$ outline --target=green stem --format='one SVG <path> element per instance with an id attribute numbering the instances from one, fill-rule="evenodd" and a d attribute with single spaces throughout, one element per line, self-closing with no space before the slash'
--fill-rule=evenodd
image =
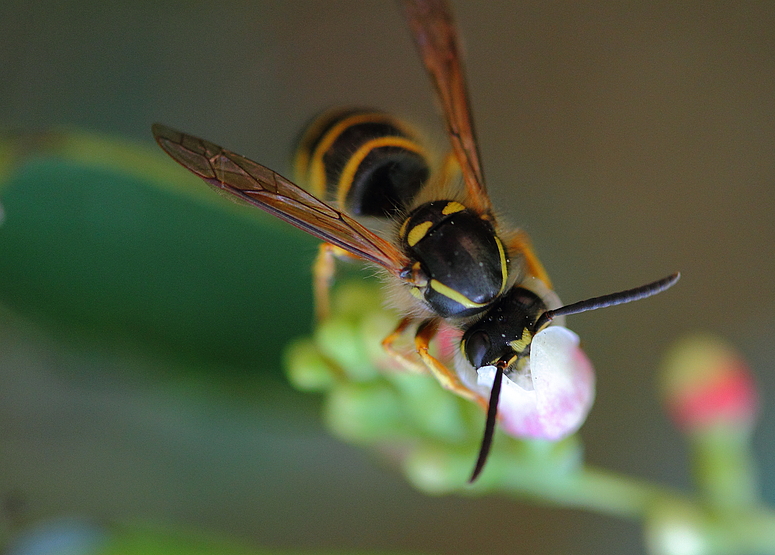
<path id="1" fill-rule="evenodd" d="M 711 505 L 676 490 L 595 467 L 585 466 L 576 471 L 563 474 L 545 472 L 546 468 L 537 467 L 505 476 L 500 484 L 505 491 L 523 499 L 527 497 L 559 506 L 588 510 L 615 517 L 641 520 L 661 537 L 671 537 L 670 530 L 689 531 L 709 548 L 709 554 L 775 554 L 775 511 L 765 506 L 749 506 L 744 510 L 719 512 Z M 654 552 L 661 553 L 673 553 L 672 549 L 679 546 L 669 542 Z"/>
<path id="2" fill-rule="evenodd" d="M 560 475 L 542 472 L 540 468 L 533 472 L 514 473 L 503 479 L 502 486 L 506 491 L 519 496 L 528 496 L 563 506 L 591 510 L 612 516 L 637 519 L 643 518 L 656 499 L 686 500 L 686 496 L 674 490 L 595 467 L 585 466 L 578 471 Z"/>
<path id="3" fill-rule="evenodd" d="M 704 502 L 720 511 L 741 511 L 759 503 L 759 489 L 756 466 L 751 450 L 750 441 L 750 430 L 721 425 L 702 430 L 690 435 L 692 473 Z"/>

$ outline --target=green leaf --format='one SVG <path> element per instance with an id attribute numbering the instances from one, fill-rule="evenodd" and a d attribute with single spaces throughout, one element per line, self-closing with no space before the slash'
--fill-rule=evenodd
<path id="1" fill-rule="evenodd" d="M 0 144 L 0 200 L 6 216 L 0 227 L 0 302 L 64 334 L 107 338 L 173 353 L 188 360 L 278 373 L 282 346 L 295 336 L 308 332 L 313 315 L 309 266 L 315 254 L 316 240 L 262 213 L 221 199 L 201 181 L 149 146 L 79 133 L 57 133 L 2 140 Z"/>

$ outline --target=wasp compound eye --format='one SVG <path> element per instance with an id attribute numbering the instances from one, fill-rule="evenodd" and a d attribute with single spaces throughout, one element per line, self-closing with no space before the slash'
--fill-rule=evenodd
<path id="1" fill-rule="evenodd" d="M 480 368 L 488 363 L 488 355 L 492 349 L 492 344 L 488 334 L 484 330 L 479 330 L 472 333 L 469 337 L 465 339 L 465 355 L 470 364 L 475 368 Z"/>

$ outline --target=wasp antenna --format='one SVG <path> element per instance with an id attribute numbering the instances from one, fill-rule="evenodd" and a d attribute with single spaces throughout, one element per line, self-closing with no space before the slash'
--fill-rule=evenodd
<path id="1" fill-rule="evenodd" d="M 541 315 L 536 323 L 535 329 L 540 330 L 557 316 L 565 316 L 640 300 L 652 296 L 664 291 L 673 286 L 680 278 L 680 271 L 666 277 L 639 287 L 634 288 L 577 302 L 552 310 L 546 311 Z"/>
<path id="2" fill-rule="evenodd" d="M 471 476 L 467 482 L 472 483 L 476 480 L 483 469 L 488 457 L 491 448 L 496 422 L 499 398 L 500 395 L 505 364 L 500 360 L 496 366 L 496 374 L 493 383 L 490 396 L 487 415 L 484 432 L 476 464 Z"/>

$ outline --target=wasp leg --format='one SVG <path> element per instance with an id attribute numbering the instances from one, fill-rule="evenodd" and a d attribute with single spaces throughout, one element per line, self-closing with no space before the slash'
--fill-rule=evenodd
<path id="1" fill-rule="evenodd" d="M 316 319 L 319 322 L 323 321 L 330 315 L 330 290 L 335 271 L 334 245 L 327 243 L 321 243 L 313 267 L 315 311 Z"/>
<path id="2" fill-rule="evenodd" d="M 544 267 L 537 257 L 533 249 L 528 235 L 524 231 L 519 231 L 507 242 L 508 251 L 513 255 L 518 253 L 523 257 L 528 275 L 533 276 L 544 282 L 545 285 L 551 289 L 551 281 Z"/>
<path id="3" fill-rule="evenodd" d="M 335 263 L 337 258 L 342 259 L 347 258 L 357 260 L 355 256 L 341 248 L 329 243 L 321 243 L 312 270 L 313 274 L 314 286 L 315 314 L 317 323 L 323 321 L 330 315 L 330 292 L 335 273 Z"/>
<path id="4" fill-rule="evenodd" d="M 457 374 L 429 353 L 429 343 L 436 334 L 438 330 L 439 321 L 435 319 L 427 320 L 420 324 L 415 336 L 415 344 L 417 352 L 426 366 L 443 387 L 462 397 L 477 403 L 486 411 L 488 407 L 488 400 L 472 391 L 461 382 Z"/>
<path id="5" fill-rule="evenodd" d="M 382 346 L 388 355 L 408 370 L 417 373 L 425 373 L 425 367 L 417 361 L 411 360 L 403 353 L 396 348 L 394 344 L 413 322 L 414 318 L 404 317 L 399 323 L 393 332 L 382 341 Z"/>

